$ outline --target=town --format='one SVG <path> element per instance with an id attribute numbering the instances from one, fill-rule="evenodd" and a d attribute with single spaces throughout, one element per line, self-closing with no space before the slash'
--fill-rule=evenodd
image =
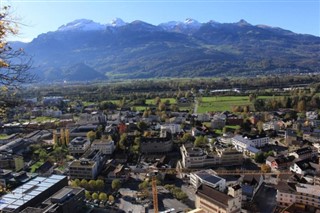
<path id="1" fill-rule="evenodd" d="M 317 87 L 305 86 L 286 89 L 272 89 L 273 96 L 259 94 L 267 91 L 246 91 L 239 89 L 204 90 L 204 89 L 179 90 L 176 95 L 161 93 L 135 95 L 133 99 L 120 93 L 118 100 L 94 101 L 93 95 L 85 101 L 62 92 L 44 94 L 45 89 L 41 88 L 30 90 L 28 96 L 24 94 L 19 103 L 2 109 L 1 117 L 0 150 L 1 212 L 129 212 L 133 213 L 148 212 L 187 212 L 191 213 L 216 212 L 294 212 L 318 212 L 320 205 L 319 199 L 320 187 L 320 166 L 318 156 L 320 145 L 320 121 L 318 112 L 319 98 Z"/>

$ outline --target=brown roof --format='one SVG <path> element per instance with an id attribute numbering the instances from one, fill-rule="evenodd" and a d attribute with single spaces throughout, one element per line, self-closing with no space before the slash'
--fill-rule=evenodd
<path id="1" fill-rule="evenodd" d="M 281 192 L 287 193 L 291 193 L 295 192 L 295 183 L 290 183 L 285 181 L 281 181 L 274 187 Z"/>
<path id="2" fill-rule="evenodd" d="M 228 205 L 228 200 L 233 198 L 211 187 L 204 184 L 202 184 L 198 189 L 196 193 L 199 197 L 208 201 L 220 207 L 226 208 Z"/>
<path id="3" fill-rule="evenodd" d="M 252 185 L 258 184 L 260 180 L 261 176 L 261 174 L 246 174 L 245 176 L 244 174 L 243 181 L 244 183 L 248 183 Z"/>

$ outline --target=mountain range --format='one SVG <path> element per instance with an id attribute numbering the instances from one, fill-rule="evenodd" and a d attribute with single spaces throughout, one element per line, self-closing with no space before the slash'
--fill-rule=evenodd
<path id="1" fill-rule="evenodd" d="M 32 70 L 41 81 L 85 81 L 109 79 L 127 79 L 169 77 L 200 77 L 223 76 L 246 76 L 295 73 L 312 73 L 319 72 L 320 62 L 320 37 L 303 34 L 298 34 L 284 29 L 262 25 L 252 25 L 244 20 L 234 23 L 221 23 L 213 21 L 201 23 L 193 19 L 187 19 L 183 22 L 172 21 L 160 24 L 156 26 L 142 21 L 135 21 L 127 23 L 120 19 L 115 19 L 107 24 L 102 24 L 86 19 L 80 19 L 61 26 L 55 31 L 42 34 L 28 43 L 12 42 L 12 47 L 24 48 L 27 53 L 32 56 L 34 65 Z"/>

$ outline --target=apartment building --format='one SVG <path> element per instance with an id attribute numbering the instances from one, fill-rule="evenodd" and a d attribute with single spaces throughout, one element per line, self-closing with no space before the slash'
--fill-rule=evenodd
<path id="1" fill-rule="evenodd" d="M 201 209 L 206 213 L 213 213 L 217 212 L 222 213 L 236 213 L 241 212 L 242 195 L 241 194 L 241 187 L 238 185 L 233 186 L 228 188 L 228 192 L 227 194 L 219 191 L 211 187 L 204 184 L 202 184 L 198 189 L 196 193 L 195 205 L 197 209 Z"/>
<path id="2" fill-rule="evenodd" d="M 201 184 L 204 184 L 211 187 L 216 189 L 222 192 L 226 189 L 226 180 L 216 175 L 215 174 L 213 170 L 209 169 L 208 170 L 204 170 L 196 172 L 190 174 L 190 183 L 193 187 L 197 189 Z"/>
<path id="3" fill-rule="evenodd" d="M 277 191 L 276 199 L 279 206 L 284 207 L 290 206 L 293 203 L 306 205 L 314 207 L 319 209 L 320 207 L 320 186 L 318 185 L 305 184 L 299 183 L 282 182 L 284 181 L 278 183 L 276 187 Z"/>
<path id="4" fill-rule="evenodd" d="M 105 161 L 105 158 L 98 149 L 93 151 L 89 150 L 78 160 L 74 160 L 69 166 L 69 174 L 71 179 L 77 179 L 75 178 L 82 179 L 95 179 L 98 175 L 99 171 L 100 172 Z"/>
<path id="5" fill-rule="evenodd" d="M 115 149 L 115 145 L 113 140 L 96 140 L 92 142 L 91 146 L 91 150 L 100 150 L 102 154 L 104 154 L 111 155 L 114 151 Z"/>
<path id="6" fill-rule="evenodd" d="M 76 137 L 70 142 L 68 146 L 68 151 L 69 149 L 70 154 L 75 155 L 81 155 L 85 153 L 89 148 L 90 146 L 90 142 L 87 138 L 83 137 Z"/>
<path id="7" fill-rule="evenodd" d="M 182 156 L 182 160 L 181 162 L 183 167 L 186 168 L 202 168 L 206 166 L 221 165 L 241 165 L 243 160 L 243 154 L 240 152 L 231 148 L 221 149 L 220 149 L 215 152 L 209 152 L 209 153 L 201 148 L 197 147 L 193 147 L 193 145 L 189 144 L 185 144 L 180 147 L 180 151 Z"/>

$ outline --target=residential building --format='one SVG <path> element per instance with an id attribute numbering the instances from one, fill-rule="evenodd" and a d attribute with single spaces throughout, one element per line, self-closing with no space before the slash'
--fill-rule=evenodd
<path id="1" fill-rule="evenodd" d="M 107 182 L 111 182 L 115 179 L 118 179 L 122 181 L 126 181 L 130 176 L 130 171 L 122 164 L 115 165 L 113 164 L 108 164 L 105 169 L 105 170 L 102 171 L 101 174 L 105 179 Z"/>
<path id="2" fill-rule="evenodd" d="M 244 175 L 241 185 L 242 189 L 242 199 L 246 201 L 251 201 L 256 193 L 258 191 L 262 184 L 264 180 L 263 176 L 260 174 L 256 174 L 258 175 Z"/>
<path id="3" fill-rule="evenodd" d="M 297 135 L 295 131 L 291 129 L 286 129 L 285 132 L 285 144 L 289 146 L 298 141 L 298 139 Z"/>
<path id="4" fill-rule="evenodd" d="M 170 123 L 168 124 L 164 124 L 160 126 L 160 129 L 163 131 L 170 132 L 168 133 L 175 134 L 179 133 L 183 130 L 181 130 L 181 125 L 179 124 L 174 123 Z"/>
<path id="5" fill-rule="evenodd" d="M 202 170 L 197 172 L 191 173 L 190 174 L 190 183 L 193 187 L 197 189 L 201 184 L 204 184 L 216 189 L 222 192 L 226 189 L 226 180 L 214 174 L 216 173 L 212 170 L 210 169 L 208 170 Z"/>
<path id="6" fill-rule="evenodd" d="M 317 156 L 318 155 L 318 151 L 315 147 L 311 146 L 306 146 L 308 147 L 304 147 L 296 150 L 290 153 L 289 152 L 289 156 L 293 156 L 298 159 L 298 158 L 302 160 L 305 159 L 311 159 Z"/>
<path id="7" fill-rule="evenodd" d="M 3 169 L 10 169 L 18 171 L 24 167 L 24 164 L 23 157 L 21 156 L 14 155 L 6 153 L 2 153 L 4 154 L 0 154 L 0 168 Z"/>
<path id="8" fill-rule="evenodd" d="M 90 150 L 84 154 L 79 160 L 74 160 L 69 166 L 69 174 L 71 179 L 77 179 L 75 178 L 82 179 L 95 179 L 98 175 L 101 170 L 103 165 L 105 161 L 105 158 L 98 149 L 93 151 Z"/>
<path id="9" fill-rule="evenodd" d="M 167 153 L 171 151 L 172 151 L 173 142 L 170 133 L 166 133 L 165 135 L 164 133 L 164 137 L 142 137 L 141 140 L 140 148 L 140 152 L 145 154 L 162 153 Z"/>
<path id="10" fill-rule="evenodd" d="M 46 199 L 64 187 L 68 185 L 68 180 L 67 176 L 57 175 L 52 175 L 49 177 L 37 177 L 27 182 L 15 189 L 11 191 L 11 193 L 6 194 L 1 197 L 0 211 L 6 213 L 15 213 L 20 212 L 24 209 L 28 207 L 34 207 L 38 205 Z"/>
<path id="11" fill-rule="evenodd" d="M 85 153 L 89 148 L 90 146 L 90 142 L 87 138 L 83 137 L 76 137 L 70 142 L 68 146 L 68 151 L 69 149 L 70 154 L 75 155 L 81 155 Z"/>
<path id="12" fill-rule="evenodd" d="M 80 116 L 79 121 L 78 119 L 77 124 L 89 124 L 87 123 L 94 124 L 105 124 L 107 120 L 107 116 L 101 112 L 94 111 L 96 112 L 88 113 L 81 113 Z"/>
<path id="13" fill-rule="evenodd" d="M 70 134 L 70 138 L 82 137 L 86 137 L 88 132 L 92 131 L 96 132 L 98 129 L 99 125 L 95 124 L 85 124 L 87 125 L 83 125 L 75 127 L 70 127 L 69 130 Z M 58 137 L 60 137 L 60 131 L 58 131 L 57 134 Z"/>
<path id="14" fill-rule="evenodd" d="M 226 121 L 227 117 L 225 114 L 221 113 L 222 114 L 215 114 L 212 119 L 211 122 L 211 127 L 214 129 L 221 129 L 226 125 Z"/>
<path id="15" fill-rule="evenodd" d="M 233 144 L 241 146 L 240 144 L 244 144 L 248 145 L 252 147 L 259 148 L 263 147 L 267 144 L 269 143 L 269 137 L 268 137 L 264 135 L 246 135 L 240 136 L 242 135 L 235 135 L 232 140 Z"/>
<path id="16" fill-rule="evenodd" d="M 292 165 L 293 161 L 296 158 L 293 156 L 288 156 L 280 155 L 275 157 L 271 156 L 268 156 L 266 160 L 266 164 L 274 171 L 275 170 L 285 170 L 289 168 Z"/>
<path id="17" fill-rule="evenodd" d="M 196 147 L 192 147 L 194 146 L 190 144 L 185 144 L 180 147 L 180 151 L 182 156 L 182 160 L 181 162 L 183 167 L 186 168 L 202 168 L 206 166 L 223 165 L 221 164 L 228 165 L 240 165 L 242 164 L 243 154 L 233 149 L 220 149 L 216 151 L 218 152 L 211 152 L 209 153 L 200 148 Z"/>
<path id="18" fill-rule="evenodd" d="M 319 143 L 320 141 L 320 131 L 319 129 L 315 129 L 312 131 L 303 132 L 303 140 L 306 140 L 313 143 Z"/>
<path id="19" fill-rule="evenodd" d="M 189 144 L 185 144 L 180 147 L 180 151 L 182 156 L 182 166 L 185 168 L 202 168 L 207 165 L 208 165 L 209 161 L 207 158 L 208 157 L 207 154 L 200 148 L 187 145 Z M 216 162 L 212 163 L 215 164 L 215 163 Z M 210 159 L 213 160 L 215 159 Z"/>
<path id="20" fill-rule="evenodd" d="M 241 212 L 242 195 L 241 194 L 241 187 L 238 185 L 233 186 L 228 188 L 228 193 L 226 194 L 204 184 L 202 184 L 198 189 L 196 192 L 196 196 L 195 203 L 196 208 L 202 209 L 205 213 L 213 213 L 217 212 L 224 213 L 236 213 Z"/>
<path id="21" fill-rule="evenodd" d="M 263 130 L 265 131 L 272 130 L 279 131 L 280 129 L 279 121 L 269 121 L 271 122 L 267 122 L 263 123 Z"/>
<path id="22" fill-rule="evenodd" d="M 220 160 L 220 163 L 218 164 L 229 166 L 235 165 L 239 165 L 242 164 L 244 156 L 243 157 L 243 153 L 240 152 L 233 148 L 226 148 L 224 149 L 217 149 L 217 154 Z"/>
<path id="23" fill-rule="evenodd" d="M 71 179 L 94 179 L 97 177 L 98 173 L 98 166 L 97 162 L 84 159 L 86 160 L 74 160 L 69 166 L 69 174 Z"/>
<path id="24" fill-rule="evenodd" d="M 49 96 L 47 97 L 43 97 L 43 100 L 42 101 L 44 105 L 51 106 L 56 106 L 60 105 L 63 100 L 63 97 L 59 96 Z"/>
<path id="25" fill-rule="evenodd" d="M 102 154 L 105 154 L 110 155 L 114 152 L 115 148 L 115 145 L 113 140 L 94 140 L 91 145 L 91 150 L 100 150 Z"/>
<path id="26" fill-rule="evenodd" d="M 287 207 L 294 203 L 299 204 L 307 205 L 315 208 L 320 209 L 320 187 L 319 185 L 315 185 L 298 183 L 289 182 L 285 181 L 280 181 L 276 187 L 277 191 L 276 199 L 279 206 L 283 207 Z"/>
<path id="27" fill-rule="evenodd" d="M 319 172 L 319 164 L 317 164 L 313 162 L 309 159 L 303 159 L 305 160 L 301 160 L 294 162 L 294 164 L 290 166 L 290 171 L 291 171 L 297 174 L 304 175 L 310 174 L 313 175 Z"/>
<path id="28" fill-rule="evenodd" d="M 265 146 L 269 141 L 269 137 L 264 137 L 266 136 L 261 137 L 257 136 L 252 137 L 237 135 L 232 138 L 232 143 L 238 151 L 245 153 L 246 155 L 250 155 L 253 156 L 258 153 L 260 152 L 260 150 L 256 148 L 259 148 Z"/>
<path id="29" fill-rule="evenodd" d="M 226 122 L 226 125 L 241 125 L 243 123 L 244 119 L 242 117 L 234 115 L 228 115 Z"/>
<path id="30" fill-rule="evenodd" d="M 62 111 L 60 110 L 47 109 L 42 111 L 42 116 L 52 117 L 56 118 L 60 118 L 62 115 Z"/>
<path id="31" fill-rule="evenodd" d="M 209 122 L 210 121 L 210 117 L 208 113 L 201 113 L 196 115 L 196 120 L 203 122 Z"/>

